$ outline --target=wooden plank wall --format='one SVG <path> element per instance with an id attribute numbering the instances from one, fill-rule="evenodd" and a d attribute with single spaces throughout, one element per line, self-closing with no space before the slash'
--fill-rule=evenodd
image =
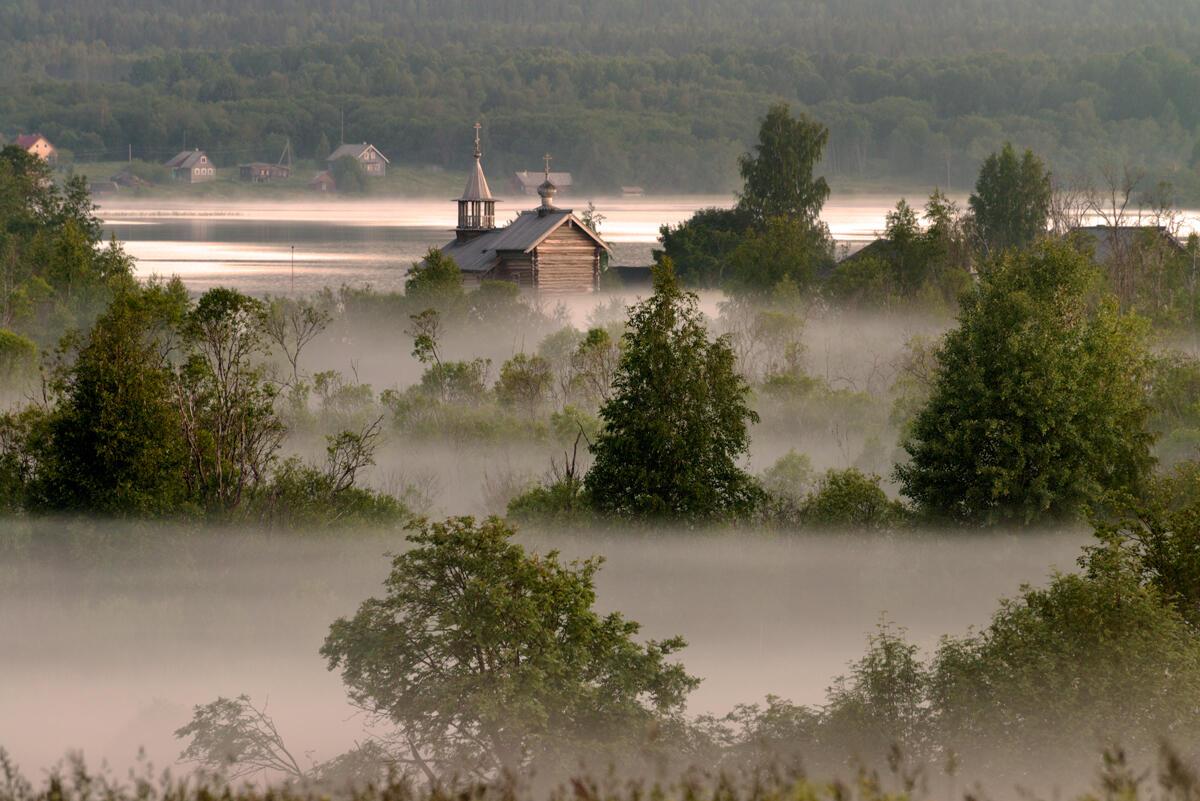
<path id="1" fill-rule="evenodd" d="M 547 293 L 575 293 L 590 292 L 594 290 L 594 270 L 597 254 L 597 247 L 594 241 L 580 230 L 575 223 L 568 222 L 557 229 L 539 245 L 536 251 L 537 277 L 537 290 Z"/>

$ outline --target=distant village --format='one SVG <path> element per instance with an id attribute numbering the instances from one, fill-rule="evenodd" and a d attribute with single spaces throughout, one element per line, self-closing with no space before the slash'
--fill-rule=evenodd
<path id="1" fill-rule="evenodd" d="M 289 142 L 276 162 L 249 162 L 236 165 L 236 180 L 248 184 L 288 184 L 298 186 L 295 179 L 303 179 L 305 188 L 313 193 L 332 194 L 342 191 L 354 191 L 350 187 L 337 185 L 339 173 L 345 180 L 352 175 L 356 185 L 360 176 L 367 181 L 386 177 L 391 162 L 379 148 L 368 142 L 339 144 L 317 167 L 323 167 L 303 176 L 299 175 Z M 172 184 L 202 184 L 218 180 L 223 174 L 203 148 L 183 149 L 161 164 L 156 173 Z M 101 196 L 128 190 L 146 189 L 157 183 L 136 167 L 131 148 L 127 166 L 104 179 L 91 178 L 90 184 L 93 194 Z M 55 166 L 60 166 L 59 152 L 52 142 L 41 133 L 17 135 L 11 143 Z M 507 183 L 510 191 L 518 195 L 536 196 L 540 185 L 546 177 L 545 171 L 520 170 L 512 173 Z M 560 194 L 571 194 L 577 188 L 572 172 L 555 171 L 548 174 Z M 627 197 L 642 197 L 645 190 L 636 186 L 623 186 L 620 193 Z M 233 179 L 233 168 L 224 168 L 225 177 Z M 355 165 L 339 169 L 339 163 Z"/>

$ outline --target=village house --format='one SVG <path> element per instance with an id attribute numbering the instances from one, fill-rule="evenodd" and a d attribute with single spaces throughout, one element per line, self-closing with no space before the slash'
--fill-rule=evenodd
<path id="1" fill-rule="evenodd" d="M 360 163 L 365 174 L 375 177 L 383 177 L 386 173 L 386 167 L 391 162 L 373 145 L 366 143 L 358 144 L 342 144 L 328 156 L 327 162 L 330 167 L 339 159 L 348 157 L 353 158 Z"/>
<path id="2" fill-rule="evenodd" d="M 558 194 L 566 194 L 573 186 L 573 178 L 571 172 L 550 172 L 547 177 L 544 172 L 528 171 L 519 171 L 514 174 L 510 183 L 513 191 L 527 195 L 538 195 L 540 186 L 543 180 L 550 180 L 555 186 Z"/>
<path id="3" fill-rule="evenodd" d="M 239 180 L 257 183 L 265 183 L 288 179 L 291 174 L 291 169 L 288 165 L 254 162 L 246 164 L 239 165 Z"/>
<path id="4" fill-rule="evenodd" d="M 213 180 L 216 175 L 215 166 L 204 152 L 198 149 L 182 151 L 164 165 L 172 171 L 173 180 L 190 183 L 197 183 Z"/>
<path id="5" fill-rule="evenodd" d="M 334 192 L 336 189 L 336 182 L 329 170 L 317 173 L 309 182 L 307 187 L 311 190 L 324 193 L 329 192 Z"/>
<path id="6" fill-rule="evenodd" d="M 479 129 L 477 123 L 473 167 L 462 196 L 457 200 L 458 216 L 455 239 L 442 248 L 442 252 L 453 259 L 466 278 L 476 282 L 484 280 L 508 280 L 541 293 L 574 293 L 595 291 L 598 285 L 603 254 L 610 251 L 609 246 L 570 210 L 554 206 L 557 189 L 549 169 L 550 156 L 546 156 L 546 168 L 537 190 L 542 202 L 538 208 L 521 212 L 509 225 L 499 228 L 495 227 L 495 203 L 482 168 Z"/>
<path id="7" fill-rule="evenodd" d="M 15 144 L 26 152 L 52 165 L 57 164 L 58 156 L 56 148 L 52 145 L 46 137 L 39 133 L 20 135 L 16 138 Z"/>

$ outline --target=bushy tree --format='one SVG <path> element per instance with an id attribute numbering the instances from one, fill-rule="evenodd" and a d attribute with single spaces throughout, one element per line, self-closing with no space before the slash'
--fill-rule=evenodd
<path id="1" fill-rule="evenodd" d="M 753 154 L 744 154 L 738 162 L 744 184 L 738 205 L 760 225 L 775 217 L 783 217 L 812 226 L 818 225 L 820 212 L 831 191 L 823 176 L 814 178 L 814 170 L 819 163 L 829 138 L 828 128 L 802 114 L 797 118 L 792 117 L 789 106 L 783 103 L 772 105 L 760 125 L 758 140 Z"/>
<path id="2" fill-rule="evenodd" d="M 957 328 L 948 333 L 939 351 L 937 371 L 931 397 L 913 421 L 903 445 L 911 461 L 896 468 L 904 493 L 928 513 L 977 522 L 1032 522 L 1074 515 L 1109 491 L 1138 488 L 1150 469 L 1149 407 L 1144 387 L 1149 362 L 1141 322 L 1120 313 L 1113 297 L 1095 295 L 1096 271 L 1089 262 L 1063 243 L 1045 243 L 1026 253 L 1009 253 L 988 269 L 978 287 L 963 298 Z"/>
<path id="3" fill-rule="evenodd" d="M 321 650 L 331 669 L 339 669 L 353 703 L 397 726 L 395 760 L 419 770 L 433 783 L 452 775 L 485 777 L 532 764 L 545 768 L 561 767 L 574 753 L 596 755 L 615 743 L 643 743 L 656 725 L 682 711 L 683 700 L 698 682 L 668 658 L 685 644 L 680 638 L 638 643 L 639 625 L 616 613 L 596 613 L 594 579 L 600 560 L 563 564 L 555 552 L 534 556 L 512 541 L 514 530 L 498 519 L 453 518 L 443 522 L 418 524 L 409 538 L 413 548 L 393 558 L 383 597 L 367 599 L 354 616 L 335 621 Z"/>
<path id="4" fill-rule="evenodd" d="M 186 457 L 179 410 L 174 401 L 171 357 L 176 329 L 187 310 L 187 294 L 181 283 L 177 282 L 131 290 L 116 297 L 83 340 L 74 361 L 54 379 L 54 389 L 62 400 L 50 411 L 40 468 L 34 487 L 34 505 L 45 510 L 95 513 L 109 515 L 160 515 L 176 513 L 187 506 L 186 489 L 182 478 Z"/>
<path id="5" fill-rule="evenodd" d="M 728 209 L 708 208 L 697 211 L 691 218 L 673 227 L 665 225 L 660 228 L 661 250 L 655 250 L 655 261 L 669 259 L 675 267 L 681 280 L 692 286 L 722 286 L 726 282 L 729 257 L 741 244 L 752 223 L 751 214 L 740 208 Z"/>
<path id="6" fill-rule="evenodd" d="M 747 232 L 738 245 L 728 256 L 727 278 L 725 284 L 737 293 L 763 295 L 769 294 L 783 282 L 788 282 L 802 292 L 812 288 L 819 274 L 833 265 L 833 240 L 825 226 L 790 217 L 777 216 L 766 220 L 761 230 L 755 229 Z"/>
<path id="7" fill-rule="evenodd" d="M 336 188 L 339 193 L 360 195 L 368 193 L 370 189 L 369 180 L 361 164 L 356 158 L 349 156 L 344 156 L 334 161 L 331 166 L 331 172 Z"/>
<path id="8" fill-rule="evenodd" d="M 439 248 L 430 248 L 423 260 L 414 263 L 405 279 L 405 296 L 414 310 L 431 308 L 444 312 L 461 310 L 465 295 L 461 271 L 452 258 L 443 254 Z"/>
<path id="9" fill-rule="evenodd" d="M 1046 233 L 1052 193 L 1050 175 L 1040 159 L 1028 148 L 1019 158 L 1011 143 L 1006 142 L 1000 152 L 991 154 L 983 163 L 973 194 L 969 197 L 969 205 L 982 243 L 992 252 L 1025 247 Z"/>
<path id="10" fill-rule="evenodd" d="M 274 410 L 279 385 L 269 379 L 267 370 L 268 342 L 262 326 L 266 308 L 263 302 L 230 289 L 214 288 L 202 295 L 181 324 L 188 357 L 178 371 L 176 395 L 187 451 L 184 475 L 191 496 L 197 498 L 204 508 L 217 513 L 231 512 L 266 481 L 286 429 Z"/>
<path id="11" fill-rule="evenodd" d="M 868 475 L 855 468 L 843 470 L 829 470 L 820 478 L 815 489 L 800 505 L 800 520 L 807 525 L 830 527 L 852 527 L 856 529 L 876 529 L 894 525 L 902 518 L 903 510 L 897 503 L 890 500 L 880 485 L 880 476 Z"/>
<path id="12" fill-rule="evenodd" d="M 654 295 L 631 309 L 620 362 L 613 383 L 613 394 L 599 411 L 604 426 L 594 446 L 595 462 L 584 481 L 599 511 L 616 515 L 703 518 L 731 514 L 756 502 L 755 483 L 736 463 L 748 448 L 747 423 L 759 419 L 748 403 L 749 387 L 735 371 L 735 357 L 725 337 L 710 341 L 695 295 L 680 288 L 669 261 L 654 268 Z"/>

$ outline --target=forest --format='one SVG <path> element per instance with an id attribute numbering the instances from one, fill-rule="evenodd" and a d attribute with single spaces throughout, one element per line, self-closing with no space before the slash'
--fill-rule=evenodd
<path id="1" fill-rule="evenodd" d="M 462 169 L 470 155 L 470 123 L 479 118 L 488 126 L 490 162 L 501 173 L 535 166 L 548 149 L 594 193 L 636 184 L 652 191 L 725 192 L 738 186 L 733 161 L 753 140 L 755 115 L 772 102 L 787 101 L 831 128 L 823 169 L 840 186 L 909 183 L 969 188 L 977 164 L 1006 140 L 1037 150 L 1065 177 L 1094 177 L 1103 166 L 1134 165 L 1191 199 L 1200 195 L 1199 71 L 1194 16 L 1170 0 L 1107 4 L 1004 2 L 957 4 L 934 0 L 897 7 L 882 3 L 676 2 L 632 9 L 624 3 L 562 4 L 547 14 L 535 4 L 511 3 L 480 9 L 459 4 L 357 3 L 352 9 L 329 10 L 306 3 L 225 4 L 117 2 L 87 9 L 76 3 L 8 4 L 0 11 L 0 64 L 11 79 L 0 93 L 0 134 L 41 130 L 78 162 L 123 160 L 129 152 L 146 161 L 162 161 L 185 147 L 203 147 L 222 167 L 255 159 L 275 160 L 289 138 L 301 157 L 319 156 L 344 133 L 349 141 L 371 141 L 396 163 Z"/>

